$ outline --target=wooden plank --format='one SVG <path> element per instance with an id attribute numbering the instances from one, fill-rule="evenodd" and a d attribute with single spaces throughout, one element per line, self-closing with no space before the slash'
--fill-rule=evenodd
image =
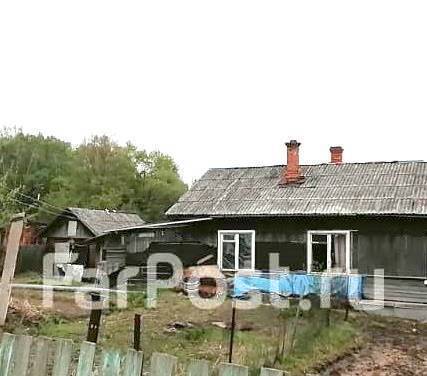
<path id="1" fill-rule="evenodd" d="M 133 349 L 129 349 L 126 356 L 124 369 L 123 376 L 139 376 L 141 375 L 143 360 L 143 354 L 141 351 L 137 351 Z"/>
<path id="2" fill-rule="evenodd" d="M 13 366 L 12 370 L 11 375 L 16 376 L 21 376 L 26 375 L 28 368 L 29 362 L 30 348 L 31 350 L 32 336 L 20 335 L 16 337 L 13 355 Z"/>
<path id="3" fill-rule="evenodd" d="M 187 376 L 209 376 L 209 372 L 210 364 L 208 361 L 202 360 L 195 360 L 191 361 L 188 367 L 187 374 Z"/>
<path id="4" fill-rule="evenodd" d="M 14 276 L 18 252 L 19 250 L 19 245 L 22 233 L 24 222 L 24 215 L 21 214 L 12 220 L 8 236 L 6 248 L 6 253 L 0 286 L 0 326 L 4 326 L 7 314 L 10 298 L 11 290 L 10 283 Z"/>
<path id="5" fill-rule="evenodd" d="M 220 363 L 218 369 L 218 376 L 247 376 L 249 375 L 249 371 L 248 367 L 238 365 L 229 363 Z"/>
<path id="6" fill-rule="evenodd" d="M 51 340 L 44 337 L 40 337 L 35 340 L 35 352 L 34 359 L 31 372 L 31 376 L 43 376 L 47 375 L 47 366 L 49 350 Z"/>
<path id="7" fill-rule="evenodd" d="M 54 364 L 52 374 L 52 376 L 67 376 L 69 372 L 70 365 L 72 354 L 72 350 L 73 344 L 71 340 L 60 339 L 56 342 L 56 346 L 54 358 Z"/>
<path id="8" fill-rule="evenodd" d="M 120 372 L 120 355 L 118 352 L 114 351 L 108 351 L 103 353 L 103 361 L 102 370 L 101 374 L 104 376 L 118 376 Z"/>
<path id="9" fill-rule="evenodd" d="M 391 279 L 384 276 L 384 294 L 385 300 L 421 303 L 427 303 L 427 290 L 424 285 L 423 280 L 414 280 L 402 278 L 395 278 Z M 374 278 L 370 277 L 364 278 L 363 291 L 363 295 L 368 299 L 373 299 L 374 297 L 375 290 L 378 290 L 378 286 L 374 286 Z"/>
<path id="10" fill-rule="evenodd" d="M 150 369 L 150 376 L 174 376 L 176 372 L 177 366 L 177 358 L 173 356 L 167 354 L 157 353 L 153 353 L 151 358 Z"/>
<path id="11" fill-rule="evenodd" d="M 261 371 L 260 376 L 283 376 L 283 371 L 276 370 L 274 369 L 266 368 L 262 368 Z"/>
<path id="12" fill-rule="evenodd" d="M 0 350 L 0 375 L 5 376 L 9 375 L 12 368 L 13 356 L 15 341 L 16 339 L 14 335 L 7 333 L 3 333 L 2 340 Z"/>
<path id="13" fill-rule="evenodd" d="M 96 345 L 90 342 L 83 342 L 80 348 L 80 352 L 76 376 L 92 376 L 92 371 L 93 365 Z"/>

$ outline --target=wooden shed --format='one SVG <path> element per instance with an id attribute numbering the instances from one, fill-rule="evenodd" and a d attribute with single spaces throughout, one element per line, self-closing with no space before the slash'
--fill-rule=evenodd
<path id="1" fill-rule="evenodd" d="M 53 220 L 44 231 L 42 235 L 46 240 L 46 251 L 51 252 L 55 251 L 64 253 L 67 259 L 71 262 L 82 264 L 88 267 L 95 267 L 97 263 L 103 257 L 100 253 L 95 244 L 89 245 L 86 240 L 99 236 L 111 230 L 130 226 L 141 225 L 145 223 L 137 214 L 106 210 L 102 210 L 70 207 L 66 209 Z M 106 257 L 114 259 L 120 258 L 120 248 L 116 253 L 113 249 Z"/>

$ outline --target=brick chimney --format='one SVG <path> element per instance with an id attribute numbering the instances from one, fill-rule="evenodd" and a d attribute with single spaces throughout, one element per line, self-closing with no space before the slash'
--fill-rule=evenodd
<path id="1" fill-rule="evenodd" d="M 284 168 L 282 180 L 282 184 L 289 184 L 302 183 L 304 180 L 299 162 L 299 149 L 300 143 L 295 140 L 291 140 L 290 142 L 286 143 L 287 149 L 287 166 Z"/>
<path id="2" fill-rule="evenodd" d="M 334 147 L 330 147 L 331 156 L 331 160 L 330 163 L 337 164 L 339 164 L 343 162 L 343 153 L 344 149 L 340 146 L 332 146 Z"/>

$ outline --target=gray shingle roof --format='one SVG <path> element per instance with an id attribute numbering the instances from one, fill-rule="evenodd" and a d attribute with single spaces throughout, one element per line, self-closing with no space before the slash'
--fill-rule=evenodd
<path id="1" fill-rule="evenodd" d="M 301 166 L 306 181 L 299 185 L 279 187 L 283 166 L 252 167 L 246 168 L 223 168 L 211 169 L 199 180 L 165 213 L 170 216 L 253 216 L 298 215 L 427 215 L 427 162 L 412 161 L 414 162 L 389 162 L 324 164 Z"/>
<path id="2" fill-rule="evenodd" d="M 145 223 L 137 214 L 126 213 L 92 209 L 82 208 L 68 208 L 67 211 L 72 212 L 96 237 L 107 231 L 124 227 L 128 227 L 132 226 L 141 225 Z"/>

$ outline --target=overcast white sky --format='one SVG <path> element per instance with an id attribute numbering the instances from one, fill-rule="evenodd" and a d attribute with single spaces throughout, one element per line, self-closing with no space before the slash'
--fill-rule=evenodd
<path id="1" fill-rule="evenodd" d="M 427 1 L 358 0 L 352 1 L 190 0 L 117 1 L 99 0 L 46 1 L 0 0 L 0 126 L 16 126 L 28 131 L 53 135 L 76 144 L 94 134 L 109 134 L 122 144 L 128 140 L 148 150 L 157 149 L 170 154 L 175 159 L 186 182 L 196 179 L 209 167 L 279 164 L 285 161 L 284 142 L 293 137 L 302 142 L 302 163 L 328 162 L 330 145 L 343 145 L 345 161 L 426 159 L 427 91 Z"/>

